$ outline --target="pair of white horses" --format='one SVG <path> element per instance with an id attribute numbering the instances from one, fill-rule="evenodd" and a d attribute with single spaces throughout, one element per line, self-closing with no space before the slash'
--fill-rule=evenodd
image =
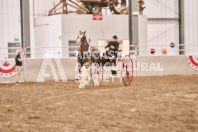
<path id="1" fill-rule="evenodd" d="M 79 87 L 81 90 L 81 88 L 85 88 L 90 82 L 93 82 L 95 87 L 99 87 L 100 85 L 99 79 L 99 75 L 94 72 L 94 70 L 90 70 L 96 68 L 94 65 L 83 65 L 81 68 L 81 72 L 80 76 L 81 75 Z"/>

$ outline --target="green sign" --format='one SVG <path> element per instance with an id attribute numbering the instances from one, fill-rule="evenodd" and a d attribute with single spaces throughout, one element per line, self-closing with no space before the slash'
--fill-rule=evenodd
<path id="1" fill-rule="evenodd" d="M 14 38 L 14 41 L 17 42 L 19 41 L 19 38 Z"/>

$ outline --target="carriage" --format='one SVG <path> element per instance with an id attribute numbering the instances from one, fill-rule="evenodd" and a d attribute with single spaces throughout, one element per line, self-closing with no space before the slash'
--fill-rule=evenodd
<path id="1" fill-rule="evenodd" d="M 133 61 L 131 56 L 130 55 L 126 55 L 125 57 L 118 56 L 117 58 L 109 57 L 108 56 L 102 57 L 102 62 L 101 64 L 97 66 L 97 71 L 91 73 L 97 73 L 98 75 L 98 80 L 100 84 L 100 86 L 102 82 L 103 82 L 105 70 L 104 66 L 105 67 L 118 67 L 116 68 L 115 68 L 119 75 L 116 77 L 118 77 L 123 80 L 122 81 L 125 86 L 130 86 L 132 84 L 133 78 Z M 119 52 L 122 53 L 122 51 Z"/>
<path id="2" fill-rule="evenodd" d="M 85 85 L 83 79 L 85 77 L 89 78 L 91 76 L 93 82 L 95 86 L 100 86 L 103 81 L 105 72 L 105 67 L 117 67 L 116 70 L 117 72 L 117 69 L 120 74 L 119 75 L 120 80 L 121 78 L 125 86 L 130 86 L 132 82 L 133 78 L 133 62 L 132 57 L 130 54 L 123 57 L 122 55 L 123 51 L 122 50 L 116 51 L 120 54 L 115 53 L 114 55 L 107 53 L 102 56 L 100 55 L 100 51 L 96 48 L 95 47 L 91 47 L 86 38 L 86 32 L 87 31 L 83 32 L 80 31 L 78 36 L 77 39 L 77 43 L 80 47 L 79 48 L 78 56 L 79 72 L 81 75 L 81 79 L 80 83 L 79 88 L 85 88 Z M 112 71 L 115 71 L 113 68 Z M 90 75 L 90 76 L 88 75 L 89 73 Z"/>

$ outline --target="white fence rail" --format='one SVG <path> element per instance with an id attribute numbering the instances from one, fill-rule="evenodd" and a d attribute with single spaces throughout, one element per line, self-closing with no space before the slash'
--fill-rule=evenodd
<path id="1" fill-rule="evenodd" d="M 173 47 L 166 45 L 158 45 L 138 46 L 120 46 L 120 50 L 122 50 L 121 56 L 130 55 L 132 54 L 138 56 L 165 56 L 184 55 L 198 55 L 198 45 L 190 45 L 178 44 Z M 22 57 L 25 58 L 66 58 L 75 57 L 76 53 L 78 50 L 79 46 L 70 46 L 66 47 L 27 47 L 23 50 L 22 48 L 0 48 L 0 59 L 9 59 L 15 58 L 12 56 L 15 56 L 17 50 L 21 50 L 22 52 Z M 104 47 L 98 46 L 93 46 L 100 49 L 101 54 L 106 51 L 105 50 Z"/>

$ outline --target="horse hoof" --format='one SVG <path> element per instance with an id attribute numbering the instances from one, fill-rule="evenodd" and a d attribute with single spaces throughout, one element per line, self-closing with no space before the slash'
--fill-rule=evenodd
<path id="1" fill-rule="evenodd" d="M 99 83 L 95 83 L 94 85 L 95 87 L 99 87 L 101 85 Z"/>
<path id="2" fill-rule="evenodd" d="M 85 86 L 79 85 L 79 89 L 81 89 L 85 88 Z"/>

